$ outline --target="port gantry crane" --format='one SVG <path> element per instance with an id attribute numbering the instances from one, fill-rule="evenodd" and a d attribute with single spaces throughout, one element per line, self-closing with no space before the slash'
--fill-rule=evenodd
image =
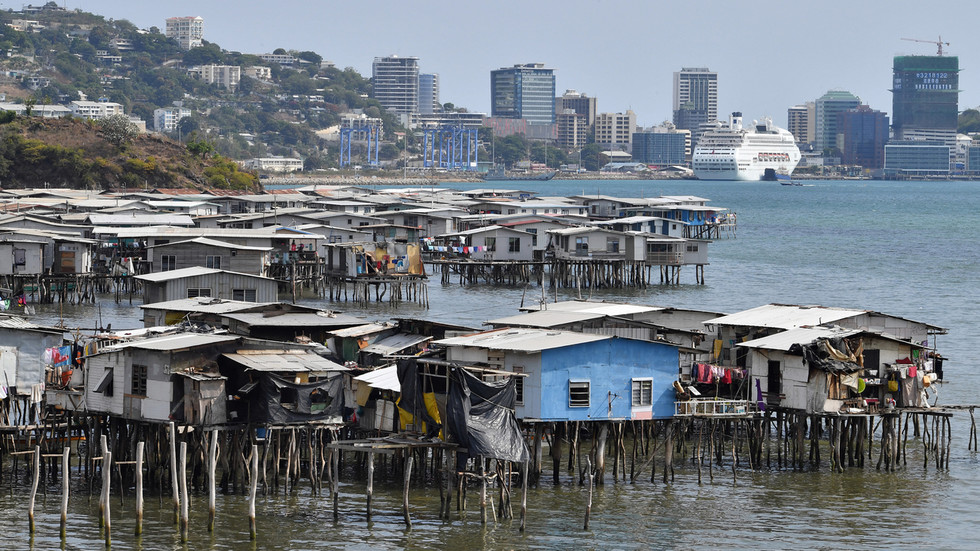
<path id="1" fill-rule="evenodd" d="M 904 40 L 916 42 L 936 44 L 938 48 L 937 56 L 943 56 L 943 46 L 949 46 L 951 43 L 942 41 L 941 34 L 938 41 L 925 40 L 910 38 L 901 38 Z"/>

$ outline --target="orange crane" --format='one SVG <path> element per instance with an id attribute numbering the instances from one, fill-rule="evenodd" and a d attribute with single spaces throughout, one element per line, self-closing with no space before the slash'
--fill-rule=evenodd
<path id="1" fill-rule="evenodd" d="M 938 48 L 937 56 L 943 56 L 943 46 L 949 46 L 951 43 L 942 41 L 941 34 L 938 41 L 925 40 L 910 38 L 901 38 L 904 40 L 916 42 L 936 44 Z"/>

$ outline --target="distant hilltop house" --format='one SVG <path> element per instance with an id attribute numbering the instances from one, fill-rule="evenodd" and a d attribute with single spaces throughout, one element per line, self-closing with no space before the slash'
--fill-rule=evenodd
<path id="1" fill-rule="evenodd" d="M 189 16 L 185 17 L 173 17 L 166 19 L 165 33 L 167 37 L 175 39 L 183 49 L 188 50 L 201 46 L 203 42 L 203 27 L 204 21 L 202 17 L 196 16 Z"/>
<path id="2" fill-rule="evenodd" d="M 242 165 L 244 169 L 284 173 L 299 171 L 303 170 L 304 164 L 303 159 L 282 157 L 267 157 L 263 158 L 254 158 L 243 161 Z"/>
<path id="3" fill-rule="evenodd" d="M 194 76 L 209 84 L 214 84 L 231 91 L 235 91 L 239 86 L 241 79 L 242 70 L 240 66 L 226 65 L 211 65 L 194 66 L 186 71 Z"/>

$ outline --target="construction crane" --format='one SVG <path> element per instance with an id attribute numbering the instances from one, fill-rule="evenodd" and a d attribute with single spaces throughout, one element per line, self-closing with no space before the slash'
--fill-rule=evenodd
<path id="1" fill-rule="evenodd" d="M 925 40 L 910 38 L 901 38 L 904 40 L 916 42 L 936 44 L 938 48 L 937 56 L 943 56 L 943 45 L 948 46 L 951 44 L 948 42 L 943 42 L 940 34 L 938 41 Z"/>

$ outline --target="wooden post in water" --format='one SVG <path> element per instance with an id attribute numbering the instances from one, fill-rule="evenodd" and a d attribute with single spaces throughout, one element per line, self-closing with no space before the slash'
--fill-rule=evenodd
<path id="1" fill-rule="evenodd" d="M 213 532 L 214 530 L 216 503 L 216 472 L 218 437 L 218 433 L 216 429 L 212 429 L 210 442 L 207 469 L 208 469 L 209 503 L 208 532 Z"/>
<path id="2" fill-rule="evenodd" d="M 60 534 L 63 541 L 66 537 L 67 517 L 67 513 L 69 494 L 69 465 L 70 443 L 70 433 L 69 436 L 69 446 L 64 447 L 62 459 L 62 502 L 60 524 Z"/>
<path id="3" fill-rule="evenodd" d="M 135 535 L 139 537 L 142 533 L 143 513 L 144 506 L 143 493 L 143 475 L 142 471 L 143 465 L 145 443 L 141 441 L 137 443 L 136 456 L 136 469 L 135 473 L 136 479 L 136 519 Z"/>
<path id="4" fill-rule="evenodd" d="M 331 453 L 332 467 L 332 482 L 333 504 L 333 512 L 335 521 L 339 516 L 339 458 L 341 451 L 339 448 L 334 448 Z"/>
<path id="5" fill-rule="evenodd" d="M 170 451 L 170 474 L 172 491 L 173 511 L 173 515 L 174 523 L 177 524 L 179 520 L 180 501 L 178 483 L 176 441 L 176 431 L 174 422 L 170 422 L 169 427 L 169 433 L 170 437 L 169 441 Z"/>
<path id="6" fill-rule="evenodd" d="M 591 463 L 591 458 L 587 457 L 586 460 L 587 466 L 588 492 L 588 496 L 584 524 L 584 530 L 589 530 L 590 518 L 592 505 L 594 481 L 594 476 Z"/>
<path id="7" fill-rule="evenodd" d="M 521 515 L 520 520 L 520 532 L 524 533 L 526 525 L 527 499 L 527 493 L 528 483 L 527 479 L 528 471 L 528 462 L 526 461 L 522 463 L 522 471 L 521 475 L 522 479 Z"/>
<path id="8" fill-rule="evenodd" d="M 251 475 L 250 493 L 249 500 L 249 523 L 250 539 L 254 541 L 257 536 L 255 514 L 255 503 L 258 478 L 258 446 L 253 444 L 252 448 Z"/>
<path id="9" fill-rule="evenodd" d="M 35 532 L 34 507 L 39 480 L 40 460 L 40 447 L 36 445 L 35 447 L 33 468 L 32 487 L 28 508 L 29 524 L 29 529 L 32 536 Z"/>
<path id="10" fill-rule="evenodd" d="M 111 524 L 110 501 L 111 469 L 112 452 L 106 450 L 103 455 L 103 485 L 104 507 L 103 515 L 104 517 L 104 541 L 107 548 L 111 546 Z"/>
<path id="11" fill-rule="evenodd" d="M 187 445 L 186 441 L 182 441 L 180 445 L 179 481 L 180 497 L 180 511 L 179 528 L 182 543 L 186 543 L 188 539 L 188 531 L 189 511 L 188 496 L 186 476 L 186 458 Z"/>
<path id="12" fill-rule="evenodd" d="M 409 510 L 409 496 L 410 482 L 414 458 L 411 448 L 409 449 L 407 455 L 404 472 L 403 503 L 403 508 L 404 520 L 407 528 L 411 529 L 412 525 Z"/>
<path id="13" fill-rule="evenodd" d="M 375 455 L 373 452 L 368 452 L 367 474 L 366 503 L 366 511 L 367 519 L 370 523 L 371 517 L 371 510 L 373 494 L 374 463 Z"/>
<path id="14" fill-rule="evenodd" d="M 487 501 L 486 465 L 485 460 L 481 455 L 479 458 L 479 472 L 481 485 L 480 498 L 480 504 L 481 524 L 486 526 L 487 518 L 487 513 L 486 509 Z"/>

